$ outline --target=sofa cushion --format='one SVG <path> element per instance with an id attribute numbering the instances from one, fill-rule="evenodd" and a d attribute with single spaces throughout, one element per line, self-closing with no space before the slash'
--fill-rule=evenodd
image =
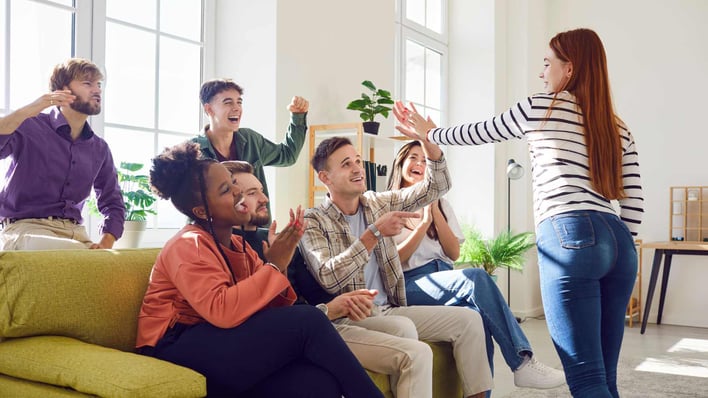
<path id="1" fill-rule="evenodd" d="M 0 374 L 0 390 L 4 397 L 40 398 L 83 398 L 91 396 L 72 389 L 49 385 L 49 384 L 34 382 L 27 380 L 20 379 Z"/>
<path id="2" fill-rule="evenodd" d="M 131 352 L 135 344 L 138 312 L 149 280 L 150 271 L 160 249 L 118 250 L 9 251 L 0 253 L 0 337 L 22 337 L 38 335 L 56 335 L 72 337 L 83 341 Z"/>
<path id="3" fill-rule="evenodd" d="M 7 340 L 0 344 L 0 373 L 17 378 L 64 387 L 69 387 L 83 393 L 106 397 L 200 397 L 206 395 L 206 382 L 204 376 L 190 369 L 150 357 L 121 351 L 79 341 L 71 338 L 55 336 L 40 336 Z"/>

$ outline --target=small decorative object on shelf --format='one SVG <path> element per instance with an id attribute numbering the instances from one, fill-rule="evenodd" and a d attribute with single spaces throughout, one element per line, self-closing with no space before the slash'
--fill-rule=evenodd
<path id="1" fill-rule="evenodd" d="M 377 114 L 381 114 L 386 119 L 392 109 L 390 105 L 394 104 L 389 91 L 377 88 L 371 81 L 365 80 L 361 84 L 372 92 L 370 94 L 362 93 L 360 98 L 350 102 L 347 106 L 347 109 L 352 110 L 359 111 L 361 119 L 364 121 L 363 126 L 364 132 L 371 134 L 378 134 L 379 124 L 374 119 Z"/>
<path id="2" fill-rule="evenodd" d="M 708 242 L 708 186 L 676 186 L 670 188 L 670 226 L 669 237 L 671 241 L 682 242 Z"/>

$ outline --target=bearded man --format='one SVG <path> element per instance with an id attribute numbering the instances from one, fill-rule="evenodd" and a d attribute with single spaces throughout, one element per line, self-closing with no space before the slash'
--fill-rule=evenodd
<path id="1" fill-rule="evenodd" d="M 0 118 L 0 173 L 5 177 L 0 183 L 0 250 L 42 250 L 88 248 L 110 248 L 122 235 L 126 211 L 119 185 L 112 155 L 106 142 L 94 133 L 87 121 L 88 116 L 100 114 L 103 73 L 93 62 L 84 59 L 72 58 L 54 68 L 50 81 L 50 91 L 33 102 Z M 81 211 L 92 190 L 96 192 L 97 206 L 103 217 L 100 241 L 92 242 L 83 225 Z M 48 114 L 41 112 L 50 107 Z"/>

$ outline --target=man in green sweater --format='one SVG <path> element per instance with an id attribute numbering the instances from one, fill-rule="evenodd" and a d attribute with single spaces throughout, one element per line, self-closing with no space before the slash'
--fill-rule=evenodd
<path id="1" fill-rule="evenodd" d="M 288 107 L 291 114 L 291 120 L 284 140 L 277 144 L 267 139 L 252 129 L 241 127 L 241 120 L 243 112 L 243 88 L 229 79 L 214 79 L 203 83 L 200 90 L 200 101 L 210 122 L 203 129 L 200 135 L 191 140 L 200 144 L 202 155 L 219 161 L 240 160 L 250 163 L 254 169 L 254 174 L 263 185 L 264 195 L 269 195 L 263 166 L 285 167 L 293 165 L 297 160 L 304 143 L 307 129 L 306 116 L 309 109 L 309 102 L 301 97 L 293 97 Z M 264 225 L 271 223 L 269 218 Z"/>

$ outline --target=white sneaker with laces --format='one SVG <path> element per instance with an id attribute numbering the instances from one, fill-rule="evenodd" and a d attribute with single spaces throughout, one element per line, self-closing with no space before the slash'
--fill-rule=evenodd
<path id="1" fill-rule="evenodd" d="M 563 371 L 552 368 L 538 361 L 533 356 L 514 372 L 514 382 L 515 386 L 520 387 L 540 389 L 550 389 L 565 384 L 565 376 Z"/>

